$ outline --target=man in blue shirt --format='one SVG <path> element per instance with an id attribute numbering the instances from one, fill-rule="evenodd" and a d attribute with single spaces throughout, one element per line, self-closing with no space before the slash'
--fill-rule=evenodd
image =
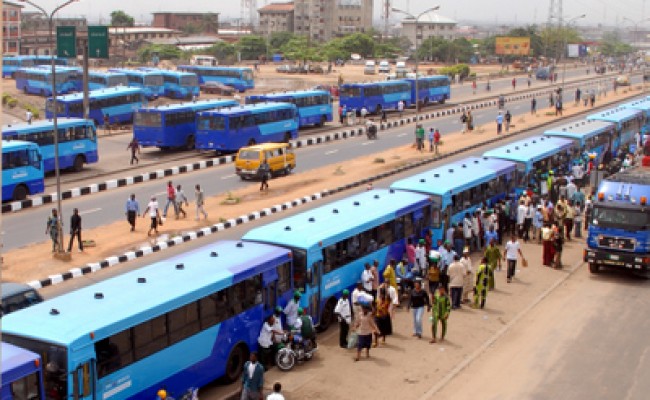
<path id="1" fill-rule="evenodd" d="M 257 362 L 257 356 L 256 352 L 251 352 L 250 356 L 250 360 L 245 363 L 242 375 L 242 383 L 241 400 L 259 400 L 263 399 L 263 394 L 262 394 L 264 382 L 264 369 L 262 365 Z"/>
<path id="2" fill-rule="evenodd" d="M 450 241 L 446 241 L 443 245 L 439 247 L 438 251 L 440 254 L 439 269 L 440 267 L 440 285 L 445 287 L 446 290 L 448 290 L 449 277 L 447 273 L 448 266 L 454 261 L 454 257 L 457 253 L 452 249 Z"/>
<path id="3" fill-rule="evenodd" d="M 139 215 L 139 203 L 135 198 L 135 194 L 131 194 L 130 198 L 127 199 L 125 212 L 128 221 L 131 226 L 132 233 L 135 229 L 136 220 L 136 216 Z"/>
<path id="4" fill-rule="evenodd" d="M 502 112 L 499 112 L 497 118 L 496 116 L 497 130 L 497 134 L 499 134 L 502 132 L 503 116 L 501 113 Z"/>
<path id="5" fill-rule="evenodd" d="M 495 231 L 494 226 L 495 225 L 490 225 L 490 226 L 489 230 L 485 232 L 485 241 L 487 244 L 491 243 L 492 240 L 494 240 L 498 242 L 498 233 Z"/>

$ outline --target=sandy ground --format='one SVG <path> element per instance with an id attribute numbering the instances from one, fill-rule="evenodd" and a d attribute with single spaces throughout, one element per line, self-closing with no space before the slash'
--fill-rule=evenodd
<path id="1" fill-rule="evenodd" d="M 332 165 L 304 173 L 271 180 L 269 193 L 260 194 L 257 185 L 253 183 L 245 189 L 231 193 L 241 201 L 235 205 L 223 204 L 226 194 L 206 199 L 206 209 L 210 216 L 208 223 L 193 221 L 194 209 L 192 204 L 188 209 L 189 218 L 180 220 L 168 219 L 160 230 L 160 236 L 156 238 L 147 238 L 148 219 L 139 218 L 136 232 L 130 233 L 126 221 L 113 223 L 96 229 L 83 231 L 84 240 L 93 240 L 98 246 L 87 248 L 84 253 L 72 253 L 72 261 L 61 261 L 52 257 L 50 243 L 43 232 L 35 232 L 35 244 L 3 254 L 2 280 L 24 282 L 41 279 L 53 274 L 62 273 L 73 267 L 77 267 L 154 244 L 158 240 L 165 240 L 176 235 L 191 231 L 288 201 L 361 179 L 423 158 L 430 157 L 430 153 L 418 153 L 409 146 L 403 146 L 367 157 L 361 157 L 341 165 Z M 463 148 L 478 141 L 484 142 L 497 135 L 492 124 L 488 127 L 478 127 L 473 134 L 448 133 L 443 136 L 442 153 L 449 152 Z M 513 122 L 516 126 L 514 132 L 526 129 L 555 120 L 555 117 L 544 114 L 542 109 L 538 115 L 533 117 L 518 118 Z M 630 96 L 636 95 L 640 92 L 636 89 L 623 95 L 621 90 L 618 95 L 609 94 L 600 104 L 613 103 Z M 569 105 L 564 116 L 569 116 L 585 109 Z M 374 162 L 381 157 L 385 163 Z M 335 173 L 340 168 L 345 174 Z M 140 199 L 142 208 L 147 205 L 142 203 L 145 199 Z M 66 245 L 69 238 L 66 232 Z M 161 192 L 165 183 L 161 183 Z"/>

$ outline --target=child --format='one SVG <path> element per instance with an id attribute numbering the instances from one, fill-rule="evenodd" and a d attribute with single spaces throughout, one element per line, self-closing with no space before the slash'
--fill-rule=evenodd
<path id="1" fill-rule="evenodd" d="M 562 253 L 564 240 L 561 232 L 556 232 L 554 242 L 555 253 L 554 262 L 554 268 L 557 269 L 561 269 L 562 267 L 561 257 Z"/>
<path id="2" fill-rule="evenodd" d="M 436 343 L 438 322 L 440 322 L 442 328 L 441 337 L 441 341 L 444 341 L 447 330 L 447 322 L 451 308 L 451 300 L 446 293 L 444 286 L 439 286 L 437 291 L 433 299 L 432 316 L 432 338 L 429 343 Z"/>

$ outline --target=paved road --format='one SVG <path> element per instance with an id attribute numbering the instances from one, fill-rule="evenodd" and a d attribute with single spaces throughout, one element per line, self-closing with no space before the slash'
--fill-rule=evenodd
<path id="1" fill-rule="evenodd" d="M 650 389 L 650 342 L 647 335 L 650 325 L 646 310 L 650 307 L 650 281 L 618 273 L 610 273 L 594 276 L 585 267 L 580 270 L 533 310 L 472 365 L 447 384 L 446 388 L 432 397 L 438 399 L 469 399 L 473 398 L 506 400 L 510 399 L 635 400 L 649 399 Z"/>

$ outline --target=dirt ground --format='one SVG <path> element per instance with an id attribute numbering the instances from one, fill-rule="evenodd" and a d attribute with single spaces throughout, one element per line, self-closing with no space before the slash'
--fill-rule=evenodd
<path id="1" fill-rule="evenodd" d="M 3 254 L 2 280 L 24 282 L 41 279 L 53 274 L 62 273 L 73 267 L 78 267 L 154 244 L 158 240 L 165 240 L 171 237 L 237 217 L 278 204 L 358 180 L 424 158 L 430 157 L 430 153 L 418 153 L 409 146 L 402 146 L 366 157 L 360 157 L 341 165 L 332 165 L 311 171 L 271 180 L 269 193 L 260 194 L 257 185 L 251 185 L 245 189 L 232 192 L 232 196 L 241 200 L 235 205 L 223 205 L 226 195 L 215 196 L 206 199 L 206 209 L 210 216 L 209 221 L 194 221 L 191 217 L 194 213 L 194 206 L 190 205 L 188 214 L 190 218 L 179 220 L 168 219 L 160 231 L 159 238 L 147 238 L 146 233 L 148 225 L 146 219 L 140 218 L 135 232 L 129 234 L 129 227 L 126 221 L 116 222 L 99 228 L 83 231 L 84 240 L 94 240 L 98 247 L 89 247 L 82 253 L 72 253 L 72 261 L 63 261 L 52 258 L 51 245 L 48 241 L 40 241 L 24 248 L 13 250 Z M 443 138 L 442 154 L 464 148 L 473 143 L 488 141 L 497 134 L 491 123 L 489 126 L 479 127 L 471 134 L 462 134 L 458 132 L 444 133 Z M 555 120 L 557 117 L 546 115 L 541 108 L 538 115 L 514 118 L 515 132 Z M 620 91 L 618 95 L 611 93 L 596 104 L 614 103 L 631 96 L 638 95 L 640 88 L 635 87 L 628 91 Z M 583 111 L 583 108 L 569 105 L 565 112 L 565 117 Z M 383 163 L 376 162 L 377 159 L 384 159 Z"/>

